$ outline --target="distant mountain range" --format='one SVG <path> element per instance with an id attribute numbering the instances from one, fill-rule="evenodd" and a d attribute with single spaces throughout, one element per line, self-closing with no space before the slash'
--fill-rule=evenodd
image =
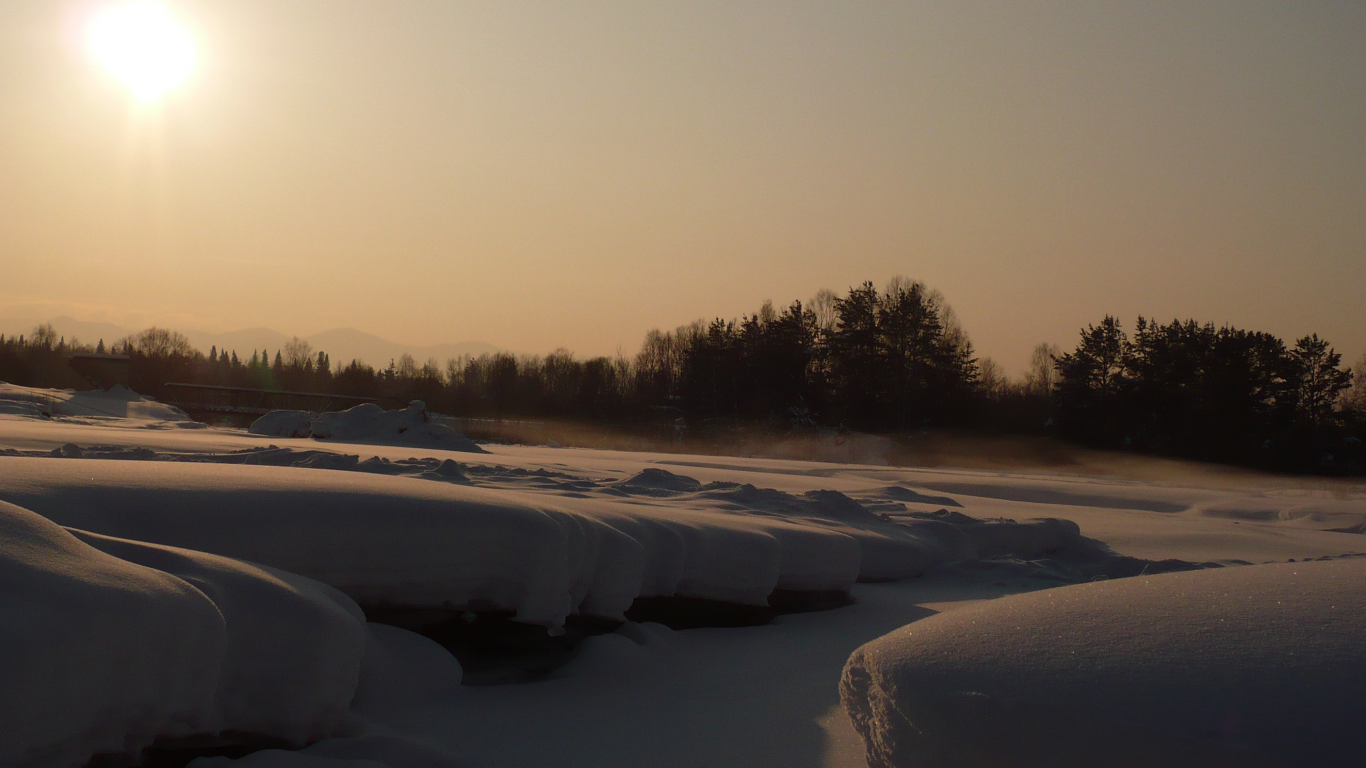
<path id="1" fill-rule="evenodd" d="M 315 350 L 327 352 L 335 368 L 356 359 L 381 369 L 407 352 L 420 364 L 432 357 L 443 363 L 449 358 L 498 352 L 499 348 L 489 343 L 476 341 L 423 346 L 402 344 L 351 328 L 329 329 L 304 338 Z M 254 350 L 267 349 L 272 355 L 293 337 L 268 328 L 250 328 L 230 332 L 182 331 L 195 347 L 207 353 L 212 347 L 237 353 L 239 358 L 248 359 Z M 49 320 L 59 335 L 89 343 L 103 339 L 107 345 L 139 330 L 102 322 L 82 321 L 63 316 Z M 28 334 L 36 324 L 12 320 L 0 320 L 0 334 Z"/>

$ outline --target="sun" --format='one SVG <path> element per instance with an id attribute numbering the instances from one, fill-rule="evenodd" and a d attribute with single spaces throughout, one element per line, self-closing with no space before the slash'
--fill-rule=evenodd
<path id="1" fill-rule="evenodd" d="M 86 41 L 91 57 L 129 89 L 135 99 L 144 102 L 153 101 L 185 82 L 193 72 L 196 57 L 195 42 L 188 29 L 171 15 L 165 5 L 147 0 L 138 0 L 109 6 L 92 17 L 86 30 Z"/>

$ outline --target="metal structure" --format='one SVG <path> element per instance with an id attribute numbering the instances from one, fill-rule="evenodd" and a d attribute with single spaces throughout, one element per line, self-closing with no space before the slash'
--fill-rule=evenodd
<path id="1" fill-rule="evenodd" d="M 273 410 L 296 410 L 318 413 L 331 410 L 341 410 L 365 403 L 377 402 L 377 398 L 333 394 L 185 383 L 166 383 L 164 402 L 179 408 L 197 420 L 203 420 L 201 416 L 259 416 Z"/>
<path id="2" fill-rule="evenodd" d="M 93 385 L 102 389 L 108 389 L 116 385 L 129 386 L 130 377 L 130 356 L 124 355 L 85 353 L 75 353 L 68 357 L 69 366 Z"/>

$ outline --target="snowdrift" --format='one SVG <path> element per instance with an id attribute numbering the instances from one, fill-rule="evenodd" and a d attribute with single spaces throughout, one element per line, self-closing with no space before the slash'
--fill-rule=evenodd
<path id="1" fill-rule="evenodd" d="M 923 532 L 875 518 L 858 526 L 832 519 L 610 498 L 573 498 L 357 472 L 336 472 L 292 467 L 0 457 L 0 497 L 68 526 L 112 536 L 208 552 L 272 566 L 328 583 L 362 604 L 514 610 L 519 621 L 556 627 L 572 612 L 620 620 L 637 597 L 684 596 L 764 607 L 775 590 L 845 593 L 870 563 L 877 578 L 911 576 L 936 562 L 961 556 L 939 539 L 949 526 L 925 520 Z M 743 499 L 754 487 L 741 485 L 731 497 Z"/>
<path id="2" fill-rule="evenodd" d="M 840 685 L 844 706 L 865 741 L 869 766 L 1200 766 L 1361 765 L 1360 723 L 1366 715 L 1366 612 L 1366 558 L 1197 571 L 1073 586 L 999 599 L 915 622 L 857 649 L 848 661 Z"/>
<path id="3" fill-rule="evenodd" d="M 637 598 L 684 597 L 768 608 L 773 597 L 800 602 L 846 593 L 855 581 L 889 581 L 917 576 L 936 566 L 980 558 L 1068 558 L 1081 569 L 1062 580 L 1138 574 L 1154 563 L 1115 556 L 1066 520 L 984 521 L 955 512 L 909 513 L 893 520 L 836 491 L 813 491 L 798 495 L 731 482 L 706 483 L 653 468 L 616 483 L 578 479 L 559 473 L 424 460 L 339 462 L 340 457 L 276 449 L 229 455 L 183 457 L 185 461 L 116 461 L 80 458 L 0 457 L 0 497 L 74 528 L 238 558 L 304 575 L 340 589 L 359 603 L 380 608 L 450 608 L 512 612 L 520 622 L 558 628 L 571 613 L 621 620 Z M 61 455 L 84 456 L 87 451 L 72 445 Z M 233 460 L 233 464 L 198 463 L 200 459 Z"/>
<path id="4" fill-rule="evenodd" d="M 0 764 L 11 766 L 78 766 L 98 754 L 134 757 L 155 740 L 196 739 L 200 745 L 238 742 L 243 735 L 298 746 L 340 732 L 356 688 L 365 642 L 364 616 L 344 594 L 305 578 L 208 554 L 68 530 L 24 509 L 0 501 L 0 677 Z"/>
<path id="5" fill-rule="evenodd" d="M 366 403 L 341 412 L 326 412 L 315 416 L 303 411 L 284 410 L 267 413 L 253 423 L 248 432 L 264 436 L 288 438 L 312 437 L 319 440 L 350 443 L 393 445 L 481 453 L 483 449 L 451 428 L 433 421 L 423 401 L 413 401 L 406 409 L 387 411 L 372 403 Z"/>

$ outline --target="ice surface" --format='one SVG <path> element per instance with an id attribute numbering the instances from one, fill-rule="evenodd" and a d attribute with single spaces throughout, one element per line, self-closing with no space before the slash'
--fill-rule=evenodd
<path id="1" fill-rule="evenodd" d="M 451 428 L 434 422 L 423 401 L 413 401 L 407 408 L 400 410 L 385 410 L 374 403 L 365 403 L 341 412 L 326 412 L 313 416 L 304 411 L 284 410 L 272 411 L 257 419 L 249 428 L 250 434 L 286 438 L 312 437 L 319 440 L 351 443 L 396 445 L 476 453 L 484 453 L 483 449 Z"/>
<path id="2" fill-rule="evenodd" d="M 991 601 L 910 624 L 860 648 L 850 657 L 841 682 L 842 701 L 866 743 L 869 766 L 1015 766 L 1282 765 L 1353 766 L 1361 764 L 1360 723 L 1366 715 L 1366 649 L 1360 642 L 1366 634 L 1366 558 L 1335 561 L 1225 568 L 1064 587 Z"/>
<path id="3" fill-rule="evenodd" d="M 201 553 L 70 531 L 18 506 L 0 503 L 0 675 L 0 764 L 20 766 L 77 766 L 96 754 L 135 755 L 155 739 L 214 738 L 227 731 L 299 744 L 338 732 L 347 719 L 364 649 L 363 617 L 347 597 L 309 579 Z"/>

